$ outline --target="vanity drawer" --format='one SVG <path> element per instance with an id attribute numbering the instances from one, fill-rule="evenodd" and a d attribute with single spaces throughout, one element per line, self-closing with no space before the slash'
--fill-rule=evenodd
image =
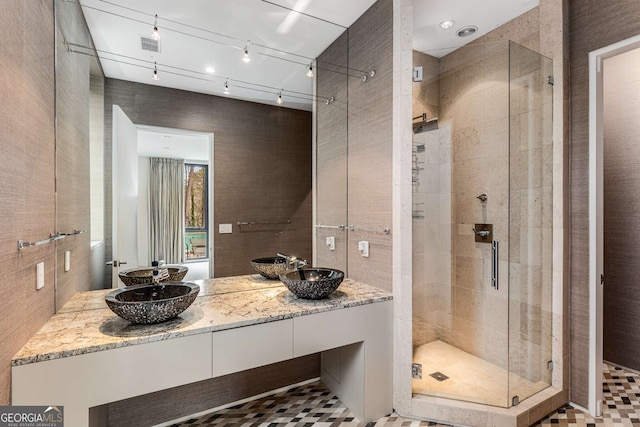
<path id="1" fill-rule="evenodd" d="M 213 333 L 213 376 L 216 377 L 290 359 L 293 357 L 293 319 L 287 319 L 278 321 L 222 331 Z"/>

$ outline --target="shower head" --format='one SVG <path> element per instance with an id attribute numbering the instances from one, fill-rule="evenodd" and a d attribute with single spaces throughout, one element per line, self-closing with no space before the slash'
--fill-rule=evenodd
<path id="1" fill-rule="evenodd" d="M 427 119 L 426 112 L 421 115 L 413 118 L 414 121 L 420 119 L 420 121 L 412 124 L 414 134 L 416 134 L 424 132 L 438 129 L 438 118 Z"/>

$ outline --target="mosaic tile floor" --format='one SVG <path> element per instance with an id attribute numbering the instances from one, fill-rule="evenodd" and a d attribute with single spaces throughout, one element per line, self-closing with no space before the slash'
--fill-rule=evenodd
<path id="1" fill-rule="evenodd" d="M 209 426 L 234 427 L 318 427 L 357 426 L 358 422 L 340 400 L 319 381 L 283 392 L 185 421 L 177 424 L 172 424 L 171 427 Z M 598 426 L 615 427 L 640 427 L 640 375 L 624 371 L 618 368 L 605 365 L 603 371 L 605 379 L 603 384 L 605 403 L 603 418 L 595 419 L 579 410 L 568 405 L 537 423 L 536 426 L 545 426 L 594 427 Z M 444 424 L 408 419 L 392 414 L 366 426 L 368 427 L 420 427 L 427 426 L 450 427 Z"/>
<path id="2" fill-rule="evenodd" d="M 616 427 L 623 427 L 640 426 L 640 375 L 622 370 L 622 369 L 605 364 L 603 368 L 604 381 L 603 386 L 604 397 L 603 414 L 602 418 L 595 419 L 589 415 L 568 405 L 540 422 L 537 426 L 562 426 L 593 427 L 597 426 Z"/>

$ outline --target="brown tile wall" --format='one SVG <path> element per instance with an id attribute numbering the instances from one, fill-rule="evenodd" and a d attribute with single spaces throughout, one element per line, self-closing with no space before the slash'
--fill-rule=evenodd
<path id="1" fill-rule="evenodd" d="M 1 303 L 0 332 L 0 405 L 8 405 L 10 401 L 10 359 L 26 342 L 54 313 L 55 244 L 49 244 L 17 251 L 17 240 L 35 241 L 47 238 L 55 229 L 55 135 L 54 118 L 55 98 L 53 78 L 54 70 L 54 31 L 53 2 L 49 0 L 26 1 L 18 0 L 5 0 L 0 15 L 0 118 L 0 150 L 3 154 L 0 160 L 0 216 L 2 223 L 0 230 L 0 299 Z M 36 292 L 36 266 L 38 262 L 45 262 L 45 287 Z"/>
<path id="2" fill-rule="evenodd" d="M 119 105 L 135 124 L 167 127 L 214 134 L 214 260 L 216 277 L 246 274 L 254 272 L 249 262 L 253 258 L 273 256 L 278 252 L 296 255 L 311 260 L 311 116 L 309 112 L 243 101 L 179 90 L 107 78 L 105 82 L 105 190 L 107 210 L 105 217 L 105 235 L 107 239 L 107 259 L 111 258 L 111 188 L 112 105 Z M 292 224 L 238 228 L 237 221 L 282 222 L 290 219 Z M 233 234 L 217 234 L 219 223 L 233 223 Z"/>
<path id="3" fill-rule="evenodd" d="M 56 2 L 57 27 L 56 98 L 56 216 L 58 232 L 71 233 L 75 228 L 86 233 L 56 241 L 56 307 L 60 308 L 78 291 L 91 290 L 90 211 L 90 190 L 89 186 L 90 162 L 89 153 L 90 145 L 89 94 L 91 57 L 66 51 L 64 40 L 91 47 L 92 41 L 81 10 L 76 3 Z M 64 251 L 71 251 L 71 270 L 64 272 Z"/>
<path id="4" fill-rule="evenodd" d="M 349 102 L 348 129 L 348 221 L 351 226 L 379 229 L 392 226 L 392 132 L 393 42 L 392 33 L 393 13 L 391 0 L 379 0 L 349 28 L 349 67 L 360 70 L 375 70 L 376 75 L 366 82 L 353 78 L 349 78 L 348 95 Z M 390 291 L 392 290 L 392 235 L 350 231 L 348 241 L 349 276 L 354 279 Z M 357 243 L 361 240 L 370 242 L 370 256 L 366 258 L 360 255 Z"/>
<path id="5" fill-rule="evenodd" d="M 570 297 L 571 389 L 570 397 L 573 402 L 586 407 L 588 403 L 589 305 L 589 260 L 588 181 L 589 143 L 588 139 L 589 125 L 589 81 L 588 52 L 595 50 L 636 35 L 640 33 L 640 3 L 634 0 L 622 0 L 614 2 L 603 0 L 595 0 L 589 1 L 577 0 L 569 3 L 571 107 L 570 179 L 571 183 L 570 205 L 571 213 L 571 269 L 570 273 L 571 291 Z"/>
<path id="6" fill-rule="evenodd" d="M 640 123 L 636 120 L 640 115 L 640 106 L 638 95 L 640 91 L 640 48 L 604 60 L 603 70 L 604 116 L 604 213 L 604 269 L 606 280 L 603 295 L 603 357 L 606 361 L 640 371 L 640 331 L 633 320 L 640 317 L 640 307 L 637 303 L 640 298 L 640 288 L 637 284 L 637 279 L 640 275 L 640 265 L 636 256 L 628 256 L 640 252 L 637 234 L 632 232 L 629 225 L 638 223 L 640 199 L 640 176 L 637 172 L 640 164 L 640 147 L 637 136 L 640 132 Z"/>
<path id="7" fill-rule="evenodd" d="M 348 64 L 349 33 L 346 31 L 318 57 L 317 84 L 317 94 L 321 97 L 316 104 L 317 115 L 316 144 L 316 204 L 316 220 L 318 224 L 333 226 L 340 225 L 347 225 L 347 205 L 348 201 L 347 174 L 348 139 L 348 86 L 350 78 L 344 73 Z M 347 248 L 349 234 L 347 230 L 331 229 L 316 229 L 317 243 L 315 256 L 317 265 L 336 268 L 348 273 Z M 326 237 L 335 237 L 335 251 L 331 251 L 326 244 Z M 334 103 L 326 104 L 323 97 L 335 97 Z"/>
<path id="8" fill-rule="evenodd" d="M 380 230 L 391 226 L 392 216 L 391 196 L 392 136 L 392 0 L 379 0 L 352 25 L 345 34 L 320 56 L 321 60 L 349 67 L 351 76 L 320 70 L 318 76 L 318 94 L 322 96 L 336 96 L 336 102 L 328 106 L 318 104 L 318 160 L 318 207 L 317 216 L 319 224 L 327 221 L 331 225 L 343 224 Z M 354 231 L 318 230 L 318 262 L 334 266 L 346 266 L 348 277 L 391 291 L 392 287 L 392 235 Z M 357 243 L 362 240 L 370 241 L 370 256 L 366 259 L 360 255 Z M 329 253 L 325 245 L 325 236 L 336 235 L 336 253 Z M 363 74 L 356 70 L 375 70 L 375 76 L 364 83 L 359 77 Z M 335 194 L 336 202 L 332 203 L 329 191 Z M 344 74 L 345 70 L 333 67 Z"/>

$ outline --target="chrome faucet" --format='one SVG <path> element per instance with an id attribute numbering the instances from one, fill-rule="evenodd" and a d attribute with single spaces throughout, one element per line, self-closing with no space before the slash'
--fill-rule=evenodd
<path id="1" fill-rule="evenodd" d="M 293 256 L 285 255 L 277 252 L 277 256 L 284 258 L 285 258 L 285 263 L 287 267 L 288 270 L 297 270 L 302 267 L 306 266 L 308 264 L 307 260 L 299 259 L 295 256 Z"/>

